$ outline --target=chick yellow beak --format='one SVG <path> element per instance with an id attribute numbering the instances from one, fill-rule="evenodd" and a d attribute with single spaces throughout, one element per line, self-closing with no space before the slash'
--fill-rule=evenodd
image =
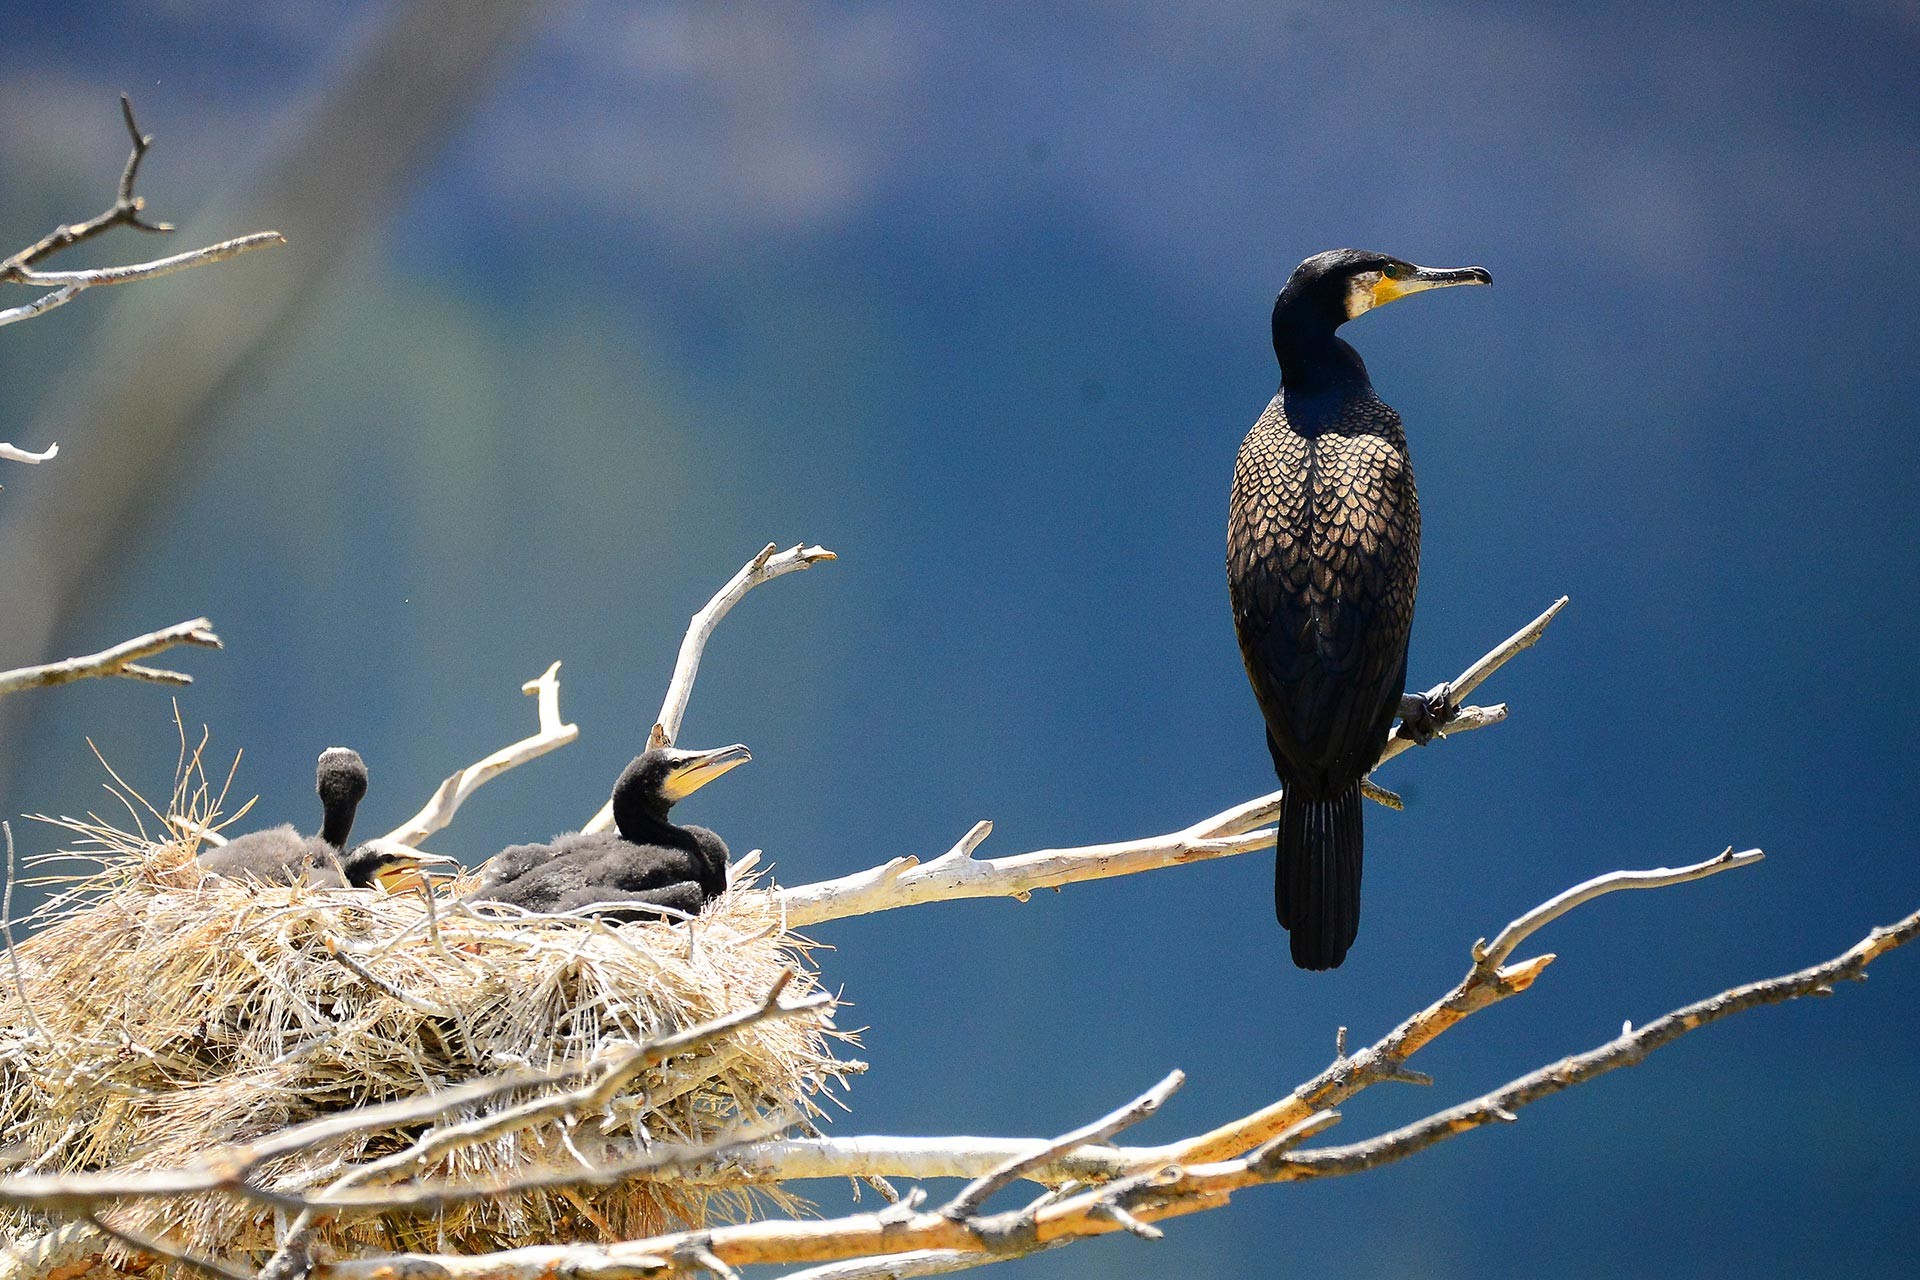
<path id="1" fill-rule="evenodd" d="M 391 861 L 375 874 L 375 880 L 383 890 L 389 893 L 406 892 L 414 889 L 431 890 L 429 877 L 433 875 L 456 875 L 464 868 L 457 858 L 418 851 L 403 854 L 396 854 Z"/>

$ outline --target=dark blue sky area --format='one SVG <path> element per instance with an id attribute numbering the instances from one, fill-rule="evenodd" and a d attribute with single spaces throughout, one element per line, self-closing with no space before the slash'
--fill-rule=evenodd
<path id="1" fill-rule="evenodd" d="M 821 541 L 843 560 L 754 594 L 710 649 L 684 738 L 751 744 L 756 760 L 700 797 L 694 814 L 798 883 L 945 847 L 982 816 L 997 824 L 986 854 L 1161 833 L 1273 786 L 1225 603 L 1224 512 L 1235 448 L 1277 383 L 1266 325 L 1273 295 L 1301 257 L 1348 243 L 1436 265 L 1485 264 L 1496 287 L 1412 299 L 1346 329 L 1408 427 L 1426 534 L 1411 680 L 1450 676 L 1563 592 L 1573 600 L 1544 643 L 1486 686 L 1511 723 L 1400 759 L 1381 774 L 1409 809 L 1369 811 L 1366 911 L 1352 959 L 1330 976 L 1294 971 L 1270 911 L 1270 854 L 1003 901 L 951 904 L 820 927 L 823 967 L 873 1029 L 842 1132 L 1059 1132 L 1183 1067 L 1192 1081 L 1142 1139 L 1198 1131 L 1272 1098 L 1327 1063 L 1337 1025 L 1368 1041 L 1458 979 L 1470 944 L 1535 902 L 1593 874 L 1764 846 L 1759 869 L 1591 905 L 1540 939 L 1561 957 L 1533 991 L 1462 1026 L 1420 1057 L 1434 1088 L 1373 1090 L 1346 1109 L 1343 1140 L 1385 1130 L 1734 982 L 1802 967 L 1920 905 L 1909 814 L 1920 761 L 1903 727 L 1917 591 L 1914 262 L 1920 261 L 1920 20 L 1911 6 L 1033 6 L 863 5 L 740 9 L 596 0 L 558 5 L 357 260 L 341 262 L 292 334 L 238 384 L 63 647 L 74 650 L 204 610 L 228 641 L 180 705 L 232 749 L 261 821 L 310 821 L 316 750 L 351 742 L 374 769 L 369 829 L 396 824 L 448 773 L 531 725 L 517 687 L 557 657 L 580 744 L 489 786 L 438 844 L 471 860 L 579 822 L 645 736 L 688 614 L 762 542 Z M 1127 1238 L 1016 1264 L 1018 1276 L 1846 1275 L 1904 1267 L 1920 1211 L 1920 957 L 1892 955 L 1866 986 L 1708 1030 L 1635 1069 L 1367 1177 L 1253 1192 L 1148 1246 Z M 122 158 L 112 93 L 129 87 L 157 136 L 146 190 L 164 217 L 238 184 L 376 9 L 354 4 L 29 5 L 0 68 L 0 240 L 22 243 L 97 204 Z M 102 683 L 45 696 L 9 744 L 8 812 L 95 806 L 89 734 L 130 779 L 163 789 L 174 759 L 166 693 Z M 0 438 L 23 443 L 110 303 L 96 296 L 0 337 Z M 175 282 L 181 323 L 221 303 L 218 270 Z M 62 448 L 111 448 L 111 423 Z"/>

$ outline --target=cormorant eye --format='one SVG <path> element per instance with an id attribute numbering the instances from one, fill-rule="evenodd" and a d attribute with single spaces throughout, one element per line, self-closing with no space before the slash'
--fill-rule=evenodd
<path id="1" fill-rule="evenodd" d="M 1398 280 L 1405 275 L 1405 269 L 1398 264 L 1388 263 L 1382 267 L 1382 273 L 1386 279 Z"/>

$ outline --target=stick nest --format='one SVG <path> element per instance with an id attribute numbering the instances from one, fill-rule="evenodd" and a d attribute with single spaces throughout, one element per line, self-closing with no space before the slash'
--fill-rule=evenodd
<path id="1" fill-rule="evenodd" d="M 41 930 L 18 946 L 18 979 L 0 986 L 0 1139 L 16 1170 L 46 1173 L 173 1168 L 329 1112 L 416 1096 L 479 1077 L 576 1065 L 757 1004 L 789 969 L 789 1000 L 818 990 L 806 943 L 783 930 L 764 893 L 727 893 L 691 926 L 482 916 L 446 907 L 470 883 L 455 884 L 430 923 L 420 894 L 253 884 L 201 876 L 192 856 L 199 837 L 151 839 L 94 820 L 57 819 L 84 837 L 65 857 L 95 858 L 101 869 L 58 894 L 35 915 Z M 702 1052 L 669 1060 L 641 1075 L 602 1110 L 457 1147 L 431 1163 L 382 1178 L 491 1183 L 635 1158 L 654 1143 L 713 1144 L 776 1132 L 817 1114 L 816 1099 L 862 1065 L 835 1057 L 831 1009 L 747 1025 Z M 321 1257 L 413 1250 L 476 1252 L 527 1243 L 631 1238 L 736 1219 L 752 1211 L 756 1194 L 789 1211 L 797 1205 L 780 1190 L 629 1179 L 605 1186 L 521 1190 L 408 1214 L 346 1212 L 318 1224 L 314 1240 Z M 275 1247 L 272 1211 L 234 1196 L 137 1203 L 112 1214 L 114 1226 L 163 1237 L 200 1255 L 264 1259 Z M 254 1181 L 272 1188 L 320 1190 L 364 1164 L 410 1146 L 428 1126 L 349 1135 L 260 1166 Z M 493 1112 L 541 1092 L 538 1088 L 444 1114 L 437 1128 Z M 0 1231 L 15 1238 L 47 1229 L 47 1220 L 0 1211 Z"/>

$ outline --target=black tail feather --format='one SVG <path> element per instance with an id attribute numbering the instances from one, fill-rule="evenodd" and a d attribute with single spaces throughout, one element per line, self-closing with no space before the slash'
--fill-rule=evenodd
<path id="1" fill-rule="evenodd" d="M 1275 897 L 1276 916 L 1289 933 L 1292 959 L 1302 969 L 1321 970 L 1339 967 L 1357 934 L 1362 870 L 1363 832 L 1361 787 L 1356 783 L 1331 800 L 1296 799 L 1296 786 L 1283 791 L 1278 827 Z"/>

